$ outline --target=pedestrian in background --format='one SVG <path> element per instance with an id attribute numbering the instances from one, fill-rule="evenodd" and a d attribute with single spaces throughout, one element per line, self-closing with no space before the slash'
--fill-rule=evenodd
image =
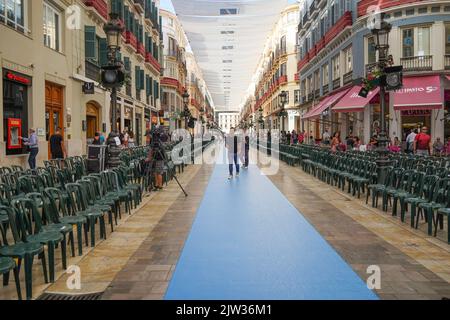
<path id="1" fill-rule="evenodd" d="M 50 148 L 52 159 L 63 159 L 65 158 L 65 154 L 64 141 L 61 133 L 61 129 L 62 128 L 58 127 L 55 132 L 50 138 Z"/>
<path id="2" fill-rule="evenodd" d="M 414 149 L 414 143 L 417 132 L 417 129 L 413 130 L 412 129 L 408 135 L 407 134 L 406 141 L 406 152 L 409 153 L 413 153 Z"/>
<path id="3" fill-rule="evenodd" d="M 427 127 L 423 127 L 421 132 L 415 136 L 414 145 L 414 153 L 420 155 L 426 156 L 430 155 L 432 148 L 431 138 L 428 134 L 428 129 Z"/>
<path id="4" fill-rule="evenodd" d="M 28 163 L 30 167 L 30 169 L 36 169 L 36 158 L 39 151 L 38 143 L 38 139 L 35 131 L 32 127 L 29 130 L 29 136 L 28 138 L 24 137 L 18 137 L 24 141 L 24 145 L 28 146 L 30 150 L 29 158 L 28 159 Z"/>
<path id="5" fill-rule="evenodd" d="M 235 131 L 233 127 L 229 129 L 231 130 L 230 131 L 229 135 L 227 135 L 225 143 L 225 146 L 228 152 L 227 153 L 228 160 L 229 166 L 229 175 L 228 179 L 230 180 L 233 178 L 234 164 L 236 168 L 236 177 L 239 177 L 240 170 L 239 159 L 239 155 L 241 151 L 240 149 L 241 147 L 238 141 L 238 137 L 235 135 Z M 270 135 L 270 130 L 269 133 Z"/>

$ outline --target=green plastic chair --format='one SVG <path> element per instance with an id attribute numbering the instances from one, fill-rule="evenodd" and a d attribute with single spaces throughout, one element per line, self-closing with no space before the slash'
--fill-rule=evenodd
<path id="1" fill-rule="evenodd" d="M 46 199 L 45 203 L 47 203 L 47 209 L 51 218 L 54 223 L 59 224 L 68 224 L 76 227 L 77 231 L 78 249 L 78 253 L 81 257 L 82 253 L 83 244 L 82 239 L 82 230 L 87 222 L 87 218 L 84 216 L 73 215 L 69 215 L 67 207 L 67 204 L 62 191 L 56 188 L 46 188 L 44 192 L 45 199 Z M 72 256 L 75 257 L 74 246 L 73 231 L 69 236 L 69 241 L 71 244 Z"/>
<path id="2" fill-rule="evenodd" d="M 443 192 L 440 192 L 441 189 L 449 190 L 450 184 L 450 178 L 443 178 L 436 180 L 435 184 L 429 189 L 428 202 L 422 202 L 418 204 L 419 212 L 420 213 L 424 210 L 427 226 L 428 224 L 428 235 L 432 236 L 433 230 L 433 225 L 437 225 L 436 219 L 434 214 L 436 210 L 440 209 L 445 207 L 446 203 L 446 199 Z M 416 222 L 415 227 L 417 230 L 419 222 L 420 214 L 418 214 L 416 218 Z"/>
<path id="3" fill-rule="evenodd" d="M 48 279 L 46 261 L 44 247 L 41 243 L 35 242 L 27 242 L 26 236 L 27 234 L 27 229 L 24 222 L 26 218 L 22 212 L 19 212 L 12 207 L 0 206 L 0 212 L 5 212 L 9 215 L 10 226 L 15 243 L 16 244 L 0 247 L 0 255 L 6 257 L 14 258 L 18 259 L 17 267 L 20 271 L 22 261 L 24 261 L 26 294 L 28 300 L 32 298 L 32 268 L 34 257 L 37 256 L 41 261 L 45 283 L 48 283 Z"/>
<path id="4" fill-rule="evenodd" d="M 100 237 L 106 237 L 105 223 L 104 218 L 105 213 L 102 211 L 94 208 L 90 208 L 87 201 L 85 191 L 82 185 L 78 183 L 70 183 L 65 186 L 69 194 L 69 203 L 72 211 L 75 215 L 79 216 L 83 216 L 87 218 L 87 222 L 84 227 L 86 244 L 88 247 L 88 229 L 91 233 L 91 247 L 95 247 L 95 225 L 97 221 L 100 221 Z"/>
<path id="5" fill-rule="evenodd" d="M 14 275 L 18 300 L 22 300 L 22 296 L 20 284 L 19 274 L 19 270 L 17 266 L 15 261 L 12 258 L 8 257 L 0 257 L 0 272 L 3 276 L 3 286 L 8 286 L 10 273 L 12 270 Z"/>
<path id="6" fill-rule="evenodd" d="M 61 253 L 63 268 L 67 269 L 66 243 L 63 234 L 59 231 L 45 231 L 43 227 L 41 218 L 38 209 L 34 200 L 27 198 L 12 200 L 12 207 L 16 209 L 17 212 L 21 214 L 26 232 L 25 238 L 26 242 L 32 242 L 41 244 L 47 246 L 49 269 L 49 280 L 53 283 L 55 279 L 55 260 L 54 255 L 56 246 L 61 244 Z M 34 229 L 33 231 L 32 221 L 28 217 L 30 212 L 34 223 Z"/>

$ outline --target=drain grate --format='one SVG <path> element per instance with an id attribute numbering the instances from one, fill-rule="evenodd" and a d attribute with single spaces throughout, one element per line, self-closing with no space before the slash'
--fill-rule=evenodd
<path id="1" fill-rule="evenodd" d="M 99 293 L 87 294 L 76 295 L 58 294 L 46 293 L 42 294 L 37 300 L 55 300 L 70 301 L 75 300 L 79 301 L 84 300 L 101 300 L 101 298 L 103 294 L 103 292 Z"/>

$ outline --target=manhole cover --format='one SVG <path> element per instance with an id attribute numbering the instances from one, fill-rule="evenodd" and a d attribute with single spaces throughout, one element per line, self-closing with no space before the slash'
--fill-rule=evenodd
<path id="1" fill-rule="evenodd" d="M 58 294 L 46 293 L 42 294 L 37 300 L 64 300 L 68 301 L 73 300 L 100 300 L 103 294 L 103 292 L 99 293 L 75 295 Z"/>

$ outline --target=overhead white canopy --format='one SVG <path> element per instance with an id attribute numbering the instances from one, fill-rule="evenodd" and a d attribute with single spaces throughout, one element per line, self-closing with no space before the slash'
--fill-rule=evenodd
<path id="1" fill-rule="evenodd" d="M 263 51 L 265 42 L 269 34 L 280 15 L 281 10 L 288 4 L 288 0 L 172 0 L 176 12 L 182 24 L 198 63 L 203 72 L 204 79 L 211 93 L 217 111 L 238 110 L 242 102 L 251 81 L 259 59 Z"/>

